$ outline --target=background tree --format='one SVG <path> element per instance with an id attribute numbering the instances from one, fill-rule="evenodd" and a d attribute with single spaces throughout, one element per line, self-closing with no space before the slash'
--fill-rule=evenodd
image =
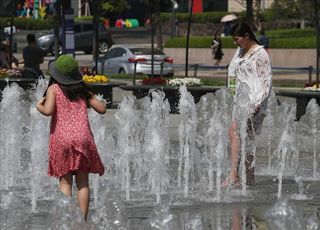
<path id="1" fill-rule="evenodd" d="M 272 3 L 270 11 L 272 12 L 272 18 L 277 20 L 281 19 L 285 20 L 290 19 L 297 19 L 301 20 L 302 24 L 307 20 L 308 21 L 312 21 L 314 17 L 314 8 L 312 0 L 277 0 Z"/>
<path id="2" fill-rule="evenodd" d="M 128 2 L 125 0 L 102 0 L 101 6 L 102 10 L 106 11 L 107 12 L 121 12 L 129 8 Z"/>
<path id="3" fill-rule="evenodd" d="M 151 9 L 149 13 L 149 18 L 150 18 L 154 28 L 155 28 L 156 40 L 157 44 L 157 48 L 160 48 L 158 49 L 163 50 L 163 45 L 162 30 L 162 26 L 160 14 L 160 0 L 144 0 L 144 4 L 150 9 Z"/>
<path id="4" fill-rule="evenodd" d="M 254 24 L 253 9 L 253 0 L 246 0 L 246 23 L 250 25 L 252 28 Z"/>

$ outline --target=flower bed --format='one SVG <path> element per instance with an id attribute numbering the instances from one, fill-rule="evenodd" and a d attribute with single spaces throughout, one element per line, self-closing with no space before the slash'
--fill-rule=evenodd
<path id="1" fill-rule="evenodd" d="M 187 86 L 199 86 L 203 85 L 202 81 L 200 79 L 196 78 L 174 78 L 176 79 L 171 79 L 168 84 L 174 86 L 186 85 Z"/>
<path id="2" fill-rule="evenodd" d="M 110 80 L 107 76 L 103 75 L 84 75 L 83 77 L 83 81 L 86 83 L 106 83 L 110 81 Z"/>
<path id="3" fill-rule="evenodd" d="M 166 85 L 167 83 L 167 79 L 160 77 L 151 77 L 147 78 L 144 78 L 142 81 L 142 85 Z"/>
<path id="4" fill-rule="evenodd" d="M 307 84 L 306 84 L 304 88 L 301 90 L 308 91 L 319 91 L 320 93 L 320 83 L 319 83 L 313 82 L 315 83 Z"/>
<path id="5" fill-rule="evenodd" d="M 0 78 L 21 78 L 22 76 L 22 74 L 20 70 L 16 69 L 0 69 Z"/>
<path id="6" fill-rule="evenodd" d="M 94 74 L 90 69 L 89 71 L 89 67 L 84 66 L 82 67 L 81 68 L 81 72 L 83 76 L 83 81 L 86 83 L 106 83 L 110 81 L 110 78 L 105 75 L 101 74 Z"/>
<path id="7" fill-rule="evenodd" d="M 202 81 L 200 79 L 194 78 L 180 78 L 168 79 L 160 77 L 149 77 L 151 78 L 146 78 L 142 80 L 142 85 L 160 85 L 177 86 L 184 85 L 192 87 L 190 86 L 193 86 L 194 87 L 203 85 Z"/>

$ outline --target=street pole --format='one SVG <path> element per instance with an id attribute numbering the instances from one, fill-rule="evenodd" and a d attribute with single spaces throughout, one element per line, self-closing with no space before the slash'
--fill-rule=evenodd
<path id="1" fill-rule="evenodd" d="M 14 22 L 13 15 L 12 13 L 10 20 L 10 34 L 9 39 L 10 47 L 9 56 L 10 64 L 10 68 L 12 68 L 13 56 L 13 24 Z"/>
<path id="2" fill-rule="evenodd" d="M 176 18 L 175 13 L 176 9 L 175 8 L 174 3 L 172 3 L 172 32 L 171 36 L 172 38 L 175 37 L 175 32 L 176 34 L 175 30 Z"/>
<path id="3" fill-rule="evenodd" d="M 315 24 L 317 37 L 316 40 L 316 45 L 317 49 L 316 56 L 316 88 L 319 88 L 320 81 L 319 77 L 319 73 L 320 57 L 320 17 L 319 12 L 320 4 L 320 0 L 314 0 L 315 8 L 314 6 L 315 12 Z"/>
<path id="4" fill-rule="evenodd" d="M 100 11 L 100 7 L 101 5 L 100 0 L 94 0 L 94 10 L 95 12 L 93 18 L 93 25 L 94 29 L 93 40 L 93 60 L 95 64 L 94 68 L 95 70 L 95 74 L 98 74 L 98 63 L 99 53 L 98 46 L 99 28 Z"/>
<path id="5" fill-rule="evenodd" d="M 61 0 L 57 0 L 55 3 L 54 8 L 54 18 L 55 16 L 54 25 L 54 51 L 55 59 L 57 59 L 59 55 L 59 45 L 60 41 L 59 28 L 61 24 Z"/>
<path id="6" fill-rule="evenodd" d="M 176 36 L 176 11 L 178 8 L 178 4 L 175 0 L 171 0 L 172 6 L 172 27 L 171 36 L 172 38 Z"/>
<path id="7" fill-rule="evenodd" d="M 188 56 L 189 46 L 190 30 L 191 23 L 192 13 L 193 8 L 194 0 L 191 0 L 191 3 L 189 11 L 188 25 L 187 30 L 186 48 L 186 56 L 185 73 L 185 77 L 188 77 Z"/>
<path id="8" fill-rule="evenodd" d="M 152 1 L 151 12 L 150 22 L 151 26 L 151 76 L 153 79 L 154 75 L 154 1 Z"/>

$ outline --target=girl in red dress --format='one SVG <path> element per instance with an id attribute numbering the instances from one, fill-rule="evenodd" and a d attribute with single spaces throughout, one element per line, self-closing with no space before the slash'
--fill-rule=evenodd
<path id="1" fill-rule="evenodd" d="M 50 130 L 49 159 L 48 175 L 59 178 L 60 191 L 71 198 L 72 194 L 73 175 L 75 175 L 76 186 L 78 190 L 77 195 L 79 206 L 86 222 L 89 206 L 90 197 L 89 182 L 89 173 L 98 173 L 100 176 L 104 174 L 104 167 L 99 156 L 88 119 L 87 108 L 90 107 L 100 114 L 106 113 L 106 104 L 98 100 L 90 90 L 86 86 L 78 69 L 78 63 L 74 58 L 68 55 L 62 55 L 56 61 L 49 63 L 49 73 L 51 76 L 50 82 L 45 97 L 37 102 L 36 107 L 40 113 L 52 117 Z"/>

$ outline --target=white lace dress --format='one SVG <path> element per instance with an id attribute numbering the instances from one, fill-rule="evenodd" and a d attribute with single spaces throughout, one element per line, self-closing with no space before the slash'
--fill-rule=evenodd
<path id="1" fill-rule="evenodd" d="M 260 132 L 261 125 L 266 111 L 267 100 L 270 94 L 271 89 L 272 85 L 272 73 L 271 66 L 268 54 L 265 49 L 261 46 L 257 46 L 252 50 L 250 54 L 246 55 L 245 57 L 241 57 L 243 50 L 244 49 L 238 48 L 228 68 L 228 76 L 236 76 L 236 95 L 238 95 L 238 91 L 240 84 L 244 83 L 248 86 L 249 92 L 249 104 L 248 108 L 253 115 L 254 113 L 254 119 L 256 123 L 257 127 L 255 127 L 256 133 Z M 255 111 L 258 106 L 261 110 L 256 114 Z M 236 104 L 237 97 L 235 97 L 235 102 Z"/>

